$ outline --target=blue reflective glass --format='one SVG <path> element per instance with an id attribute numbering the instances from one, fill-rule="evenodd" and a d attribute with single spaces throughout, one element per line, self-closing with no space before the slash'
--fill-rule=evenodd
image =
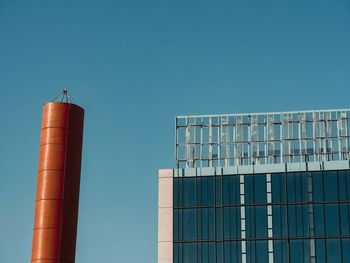
<path id="1" fill-rule="evenodd" d="M 273 208 L 273 236 L 276 237 L 281 237 L 282 233 L 281 228 L 281 209 L 279 205 L 274 205 Z"/>
<path id="2" fill-rule="evenodd" d="M 198 243 L 198 263 L 209 263 L 208 256 L 209 253 L 208 244 L 207 242 L 201 242 L 203 243 Z"/>
<path id="3" fill-rule="evenodd" d="M 222 203 L 222 176 L 220 176 L 216 177 L 215 181 L 216 193 L 216 205 L 221 205 Z"/>
<path id="4" fill-rule="evenodd" d="M 349 203 L 345 204 L 340 204 L 340 214 L 341 226 L 340 224 L 341 231 L 341 235 L 349 236 L 350 234 L 349 228 L 350 224 L 349 215 Z"/>
<path id="5" fill-rule="evenodd" d="M 339 171 L 338 174 L 338 184 L 339 190 L 338 188 L 339 196 L 339 200 L 346 200 L 348 199 L 347 195 L 346 186 L 346 173 L 343 171 Z"/>
<path id="6" fill-rule="evenodd" d="M 184 178 L 182 184 L 183 182 L 183 205 L 186 206 L 194 206 L 196 203 L 196 188 L 195 190 L 196 182 L 195 178 Z"/>
<path id="7" fill-rule="evenodd" d="M 291 202 L 295 202 L 296 200 L 296 196 L 295 189 L 296 191 L 295 177 L 294 173 L 287 173 L 287 193 L 288 201 Z"/>
<path id="8" fill-rule="evenodd" d="M 183 205 L 182 196 L 183 198 L 182 187 L 182 178 L 174 178 L 174 207 L 180 207 Z"/>
<path id="9" fill-rule="evenodd" d="M 222 186 L 223 194 L 223 204 L 226 205 L 230 204 L 230 187 L 229 180 L 230 182 L 229 178 L 231 177 L 227 176 L 223 176 L 222 180 L 223 184 Z"/>
<path id="10" fill-rule="evenodd" d="M 214 203 L 214 182 L 213 184 L 214 178 L 212 177 L 199 177 L 197 180 L 197 204 L 200 206 L 212 206 Z"/>
<path id="11" fill-rule="evenodd" d="M 326 243 L 327 249 L 327 262 L 341 262 L 341 253 L 340 240 L 338 239 L 327 239 Z"/>
<path id="12" fill-rule="evenodd" d="M 245 207 L 246 221 L 246 234 L 247 238 L 251 238 L 255 237 L 255 211 L 254 207 Z"/>
<path id="13" fill-rule="evenodd" d="M 255 200 L 255 204 L 260 204 L 265 203 L 268 201 L 266 200 L 267 196 L 266 179 L 266 175 L 264 174 L 258 174 L 254 176 L 254 180 Z"/>
<path id="14" fill-rule="evenodd" d="M 183 257 L 180 256 L 180 251 L 179 247 L 183 244 L 180 243 L 174 243 L 173 251 L 174 255 L 173 254 L 174 263 L 179 263 L 183 262 L 179 260 Z"/>
<path id="15" fill-rule="evenodd" d="M 254 179 L 252 175 L 245 175 L 244 180 L 245 196 L 245 200 L 246 204 L 254 204 L 254 199 L 255 201 L 254 194 Z"/>
<path id="16" fill-rule="evenodd" d="M 239 204 L 240 202 L 240 197 L 239 180 L 239 176 L 235 175 L 230 177 L 230 204 Z"/>
<path id="17" fill-rule="evenodd" d="M 343 263 L 347 263 L 350 262 L 350 239 L 342 239 L 342 261 Z"/>
<path id="18" fill-rule="evenodd" d="M 325 240 L 323 239 L 317 239 L 316 242 L 316 262 L 319 263 L 325 263 L 326 261 L 326 257 Z"/>
<path id="19" fill-rule="evenodd" d="M 325 171 L 323 177 L 324 175 L 324 183 L 323 181 L 324 187 L 324 200 L 327 201 L 334 201 L 338 200 L 338 187 L 337 172 L 335 172 Z"/>
<path id="20" fill-rule="evenodd" d="M 209 256 L 209 261 L 208 263 L 216 262 L 215 261 L 215 244 L 214 242 L 210 242 L 209 245 L 209 251 L 208 258 Z"/>
<path id="21" fill-rule="evenodd" d="M 297 205 L 295 206 L 296 218 L 296 236 L 298 237 L 302 237 L 304 233 L 304 217 L 304 215 L 306 219 L 307 218 L 307 214 L 304 214 L 303 207 L 302 205 Z M 307 225 L 305 226 L 306 228 L 307 226 Z"/>
<path id="22" fill-rule="evenodd" d="M 222 240 L 222 210 L 221 208 L 217 208 L 216 211 L 216 239 L 218 240 Z"/>
<path id="23" fill-rule="evenodd" d="M 257 253 L 256 262 L 259 263 L 268 263 L 268 250 L 267 241 L 256 241 L 256 255 Z"/>
<path id="24" fill-rule="evenodd" d="M 303 241 L 301 240 L 291 240 L 290 243 L 290 263 L 299 263 L 300 261 L 303 257 Z"/>
<path id="25" fill-rule="evenodd" d="M 303 242 L 304 246 L 303 250 L 304 258 L 304 262 L 302 263 L 310 263 L 310 241 L 308 240 L 304 240 Z"/>
<path id="26" fill-rule="evenodd" d="M 347 194 L 347 198 L 349 201 L 350 197 L 350 171 L 346 171 L 346 184 L 347 192 L 346 190 Z"/>
<path id="27" fill-rule="evenodd" d="M 195 243 L 183 243 L 183 263 L 193 263 L 197 261 L 197 244 Z"/>
<path id="28" fill-rule="evenodd" d="M 196 220 L 195 213 L 195 209 L 183 209 L 183 239 L 186 240 L 195 240 L 196 238 L 196 227 L 195 218 Z"/>
<path id="29" fill-rule="evenodd" d="M 222 242 L 217 242 L 216 245 L 216 255 L 217 263 L 223 263 L 223 247 Z"/>
<path id="30" fill-rule="evenodd" d="M 323 195 L 323 177 L 321 172 L 313 172 L 312 177 L 312 181 L 313 185 L 312 190 L 313 188 L 313 201 L 322 201 L 324 200 Z"/>
<path id="31" fill-rule="evenodd" d="M 238 207 L 227 207 L 225 208 L 224 209 L 224 238 L 227 239 L 240 238 L 240 208 Z"/>
<path id="32" fill-rule="evenodd" d="M 296 214 L 296 209 L 295 205 L 289 205 L 288 208 L 288 226 L 289 236 L 292 237 L 296 237 L 297 227 Z"/>
<path id="33" fill-rule="evenodd" d="M 215 262 L 214 243 L 212 242 L 200 242 L 202 243 L 198 243 L 198 263 L 210 263 Z"/>
<path id="34" fill-rule="evenodd" d="M 198 234 L 197 239 L 202 240 L 212 240 L 214 237 L 214 209 L 212 208 L 200 208 L 202 209 L 197 209 L 197 224 Z"/>
<path id="35" fill-rule="evenodd" d="M 302 201 L 302 189 L 303 191 L 302 184 L 302 178 L 300 173 L 295 173 L 294 175 L 295 191 L 295 201 L 298 202 Z"/>
<path id="36" fill-rule="evenodd" d="M 247 263 L 255 263 L 256 261 L 256 256 L 257 256 L 259 255 L 256 255 L 255 246 L 255 241 L 247 241 L 246 243 L 247 259 Z"/>
<path id="37" fill-rule="evenodd" d="M 174 216 L 173 214 L 174 220 L 174 239 L 175 241 L 179 240 L 179 211 L 178 209 L 174 209 Z"/>
<path id="38" fill-rule="evenodd" d="M 309 236 L 309 212 L 312 212 L 309 210 L 313 209 L 312 206 L 313 205 L 303 205 L 302 210 L 303 208 L 303 236 L 305 237 Z"/>
<path id="39" fill-rule="evenodd" d="M 285 174 L 275 173 L 277 174 L 272 174 L 272 200 L 274 203 L 279 202 L 284 202 L 285 200 L 285 193 L 286 195 L 285 186 Z"/>
<path id="40" fill-rule="evenodd" d="M 273 242 L 274 250 L 274 262 L 281 262 L 281 263 L 283 262 L 282 249 L 282 241 L 278 240 L 274 240 Z"/>
<path id="41" fill-rule="evenodd" d="M 308 201 L 308 174 L 306 172 L 302 172 L 301 174 L 300 172 L 301 180 L 301 189 L 302 191 L 301 196 L 302 194 L 301 198 L 301 201 Z"/>
<path id="42" fill-rule="evenodd" d="M 255 213 L 256 219 L 255 217 L 256 225 L 256 237 L 267 237 L 267 207 L 265 206 L 257 206 L 255 209 Z"/>
<path id="43" fill-rule="evenodd" d="M 336 236 L 340 234 L 339 227 L 339 212 L 338 205 L 336 204 L 326 204 L 325 207 L 325 213 L 326 231 L 326 235 L 329 236 Z"/>
<path id="44" fill-rule="evenodd" d="M 314 205 L 314 216 L 315 234 L 317 236 L 324 236 L 325 232 L 324 228 L 325 226 L 324 212 L 324 208 L 323 205 Z"/>

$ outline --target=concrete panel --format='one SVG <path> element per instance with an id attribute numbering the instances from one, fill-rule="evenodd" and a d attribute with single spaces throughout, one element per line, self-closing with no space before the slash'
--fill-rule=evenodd
<path id="1" fill-rule="evenodd" d="M 160 169 L 158 172 L 158 177 L 160 178 L 169 177 L 173 177 L 173 169 Z"/>
<path id="2" fill-rule="evenodd" d="M 186 177 L 190 177 L 194 176 L 192 177 L 196 176 L 197 171 L 196 168 L 185 168 L 184 171 L 184 176 Z"/>
<path id="3" fill-rule="evenodd" d="M 158 263 L 173 263 L 173 176 L 174 174 L 172 169 L 163 169 L 159 170 L 158 191 Z"/>
<path id="4" fill-rule="evenodd" d="M 237 174 L 237 166 L 225 166 L 227 167 L 223 167 L 223 175 L 230 175 Z"/>
<path id="5" fill-rule="evenodd" d="M 289 163 L 285 164 L 287 165 L 287 172 L 297 172 L 306 171 L 306 163 Z"/>
<path id="6" fill-rule="evenodd" d="M 174 206 L 173 205 L 173 178 L 171 177 L 162 177 L 164 178 L 159 178 L 158 183 L 159 181 L 158 196 L 158 207 L 161 208 L 166 207 L 166 208 Z"/>
<path id="7" fill-rule="evenodd" d="M 340 170 L 344 169 L 345 170 L 349 169 L 349 161 L 325 161 L 324 164 L 324 170 Z"/>
<path id="8" fill-rule="evenodd" d="M 200 175 L 203 176 L 211 176 L 215 175 L 215 171 L 213 167 L 203 167 L 202 169 L 201 167 L 201 171 Z"/>
<path id="9" fill-rule="evenodd" d="M 308 171 L 318 171 L 322 170 L 322 163 L 320 162 L 309 162 L 307 168 L 308 166 Z"/>
<path id="10" fill-rule="evenodd" d="M 158 211 L 158 242 L 165 241 L 169 242 L 173 241 L 173 208 L 159 208 Z"/>
<path id="11" fill-rule="evenodd" d="M 173 263 L 173 243 L 171 242 L 158 242 L 158 263 Z"/>

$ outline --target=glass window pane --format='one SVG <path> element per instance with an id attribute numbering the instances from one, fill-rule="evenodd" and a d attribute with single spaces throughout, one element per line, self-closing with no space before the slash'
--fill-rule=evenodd
<path id="1" fill-rule="evenodd" d="M 340 240 L 338 239 L 327 239 L 326 246 L 327 244 L 327 262 L 341 262 L 341 257 Z"/>
<path id="2" fill-rule="evenodd" d="M 221 205 L 222 203 L 222 193 L 221 191 L 222 187 L 221 189 L 222 185 L 221 187 L 222 180 L 222 176 L 217 176 L 215 180 L 216 180 L 216 205 Z"/>
<path id="3" fill-rule="evenodd" d="M 216 245 L 216 253 L 217 263 L 223 263 L 223 246 L 221 242 L 217 242 Z"/>
<path id="4" fill-rule="evenodd" d="M 304 246 L 303 250 L 304 258 L 304 262 L 302 263 L 310 263 L 310 240 L 304 240 L 303 242 Z"/>
<path id="5" fill-rule="evenodd" d="M 303 241 L 301 240 L 291 240 L 290 243 L 290 263 L 299 263 L 303 257 Z"/>
<path id="6" fill-rule="evenodd" d="M 350 239 L 343 239 L 342 242 L 342 262 L 345 263 L 350 262 L 350 252 L 349 254 L 350 248 Z"/>
<path id="7" fill-rule="evenodd" d="M 224 176 L 222 177 L 223 187 L 222 185 L 223 193 L 223 201 L 224 205 L 226 205 L 230 204 L 230 186 L 229 182 L 230 176 Z"/>
<path id="8" fill-rule="evenodd" d="M 197 261 L 197 253 L 196 249 L 197 245 L 196 243 L 183 243 L 183 263 L 193 263 Z"/>
<path id="9" fill-rule="evenodd" d="M 247 207 L 245 208 L 246 218 L 246 232 L 247 238 L 251 238 L 255 237 L 255 211 L 254 207 Z"/>
<path id="10" fill-rule="evenodd" d="M 196 233 L 195 214 L 195 209 L 184 209 L 183 212 L 183 239 L 186 240 L 195 240 L 196 238 Z"/>
<path id="11" fill-rule="evenodd" d="M 296 212 L 295 205 L 289 205 L 288 208 L 288 222 L 289 236 L 292 237 L 296 237 Z"/>
<path id="12" fill-rule="evenodd" d="M 280 206 L 276 205 L 274 205 L 273 208 L 273 236 L 276 237 L 281 237 L 281 211 Z"/>
<path id="13" fill-rule="evenodd" d="M 254 179 L 252 175 L 245 175 L 244 184 L 245 196 L 245 200 L 246 204 L 254 204 L 254 199 L 255 201 L 254 194 Z"/>
<path id="14" fill-rule="evenodd" d="M 180 259 L 183 257 L 180 254 L 180 246 L 183 244 L 179 243 L 174 243 L 174 247 L 173 252 L 174 250 L 173 254 L 174 253 L 173 259 L 174 257 L 174 263 L 182 263 L 182 261 Z"/>
<path id="15" fill-rule="evenodd" d="M 300 174 L 301 178 L 301 182 L 302 194 L 301 201 L 308 201 L 308 176 L 306 172 L 303 172 Z"/>
<path id="16" fill-rule="evenodd" d="M 324 236 L 325 233 L 324 228 L 325 224 L 324 215 L 324 210 L 323 205 L 314 205 L 314 217 L 315 231 L 315 235 L 318 236 Z"/>
<path id="17" fill-rule="evenodd" d="M 217 208 L 216 211 L 216 238 L 217 240 L 221 240 L 222 238 L 222 210 L 221 208 Z"/>
<path id="18" fill-rule="evenodd" d="M 214 179 L 216 178 L 212 177 L 208 177 L 207 184 L 207 203 L 204 205 L 213 206 L 214 204 Z"/>
<path id="19" fill-rule="evenodd" d="M 327 201 L 334 201 L 338 200 L 338 187 L 337 172 L 335 172 L 325 171 L 324 174 L 324 200 Z"/>
<path id="20" fill-rule="evenodd" d="M 281 178 L 282 176 L 279 174 L 272 174 L 272 200 L 274 203 L 279 202 L 281 202 L 281 191 L 282 193 Z"/>
<path id="21" fill-rule="evenodd" d="M 296 173 L 294 174 L 295 184 L 295 201 L 298 202 L 302 201 L 302 182 L 300 173 Z"/>
<path id="22" fill-rule="evenodd" d="M 321 172 L 313 172 L 312 175 L 312 179 L 313 185 L 312 190 L 313 188 L 313 200 L 316 201 L 323 201 L 323 181 L 322 177 L 323 177 Z"/>
<path id="23" fill-rule="evenodd" d="M 195 192 L 196 194 L 195 187 L 195 182 L 196 184 L 195 178 L 187 178 L 183 179 L 183 202 L 184 206 L 194 206 L 196 203 Z"/>
<path id="24" fill-rule="evenodd" d="M 179 240 L 179 209 L 174 209 L 174 239 L 175 241 Z"/>
<path id="25" fill-rule="evenodd" d="M 347 200 L 346 185 L 346 173 L 343 171 L 339 171 L 338 174 L 338 182 L 339 200 Z"/>
<path id="26" fill-rule="evenodd" d="M 350 235 L 349 228 L 350 223 L 349 220 L 349 204 L 340 204 L 340 211 L 341 229 L 341 235 L 349 236 Z"/>
<path id="27" fill-rule="evenodd" d="M 239 194 L 240 196 L 239 181 L 239 176 L 235 175 L 230 177 L 230 204 L 238 204 L 240 203 Z"/>
<path id="28" fill-rule="evenodd" d="M 295 202 L 295 178 L 294 173 L 288 173 L 287 176 L 287 182 L 288 190 L 287 188 L 288 194 L 287 192 L 288 197 L 288 201 L 291 202 Z"/>
<path id="29" fill-rule="evenodd" d="M 208 235 L 209 234 L 208 238 L 209 240 L 213 240 L 214 238 L 214 231 L 215 227 L 214 225 L 215 219 L 214 208 L 209 208 L 208 211 L 208 227 L 209 231 Z"/>
<path id="30" fill-rule="evenodd" d="M 316 262 L 319 263 L 324 263 L 326 262 L 325 249 L 325 240 L 323 239 L 317 239 L 316 242 Z"/>
<path id="31" fill-rule="evenodd" d="M 256 250 L 257 258 L 256 256 L 257 261 L 255 262 L 260 263 L 268 263 L 268 250 L 267 241 L 257 241 L 256 244 Z"/>
<path id="32" fill-rule="evenodd" d="M 267 210 L 266 206 L 258 206 L 255 208 L 256 218 L 255 217 L 256 224 L 256 237 L 267 237 Z"/>
<path id="33" fill-rule="evenodd" d="M 181 207 L 182 205 L 182 178 L 174 178 L 174 206 L 177 207 Z"/>
<path id="34" fill-rule="evenodd" d="M 336 204 L 326 204 L 325 207 L 325 213 L 326 231 L 326 235 L 329 236 L 337 236 L 340 234 L 339 231 L 339 214 L 338 205 Z"/>
<path id="35" fill-rule="evenodd" d="M 267 193 L 266 188 L 266 175 L 264 174 L 258 174 L 260 175 L 255 175 L 254 178 L 255 190 L 254 188 L 255 194 L 255 204 L 267 203 L 266 202 Z"/>

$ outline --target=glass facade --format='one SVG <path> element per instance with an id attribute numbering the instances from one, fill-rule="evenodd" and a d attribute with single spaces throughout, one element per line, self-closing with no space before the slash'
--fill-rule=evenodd
<path id="1" fill-rule="evenodd" d="M 273 173 L 248 175 L 225 175 L 189 177 L 174 177 L 174 235 L 174 263 L 241 263 L 294 262 L 303 263 L 350 262 L 350 171 L 338 171 Z"/>

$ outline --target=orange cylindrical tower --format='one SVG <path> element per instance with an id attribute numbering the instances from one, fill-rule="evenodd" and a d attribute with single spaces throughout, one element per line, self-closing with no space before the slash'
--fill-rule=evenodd
<path id="1" fill-rule="evenodd" d="M 43 105 L 38 173 L 34 225 L 32 252 L 31 263 L 70 263 L 75 261 L 75 254 L 77 227 L 79 196 L 81 163 L 83 130 L 84 112 L 83 108 L 71 103 L 58 102 L 51 102 Z"/>

